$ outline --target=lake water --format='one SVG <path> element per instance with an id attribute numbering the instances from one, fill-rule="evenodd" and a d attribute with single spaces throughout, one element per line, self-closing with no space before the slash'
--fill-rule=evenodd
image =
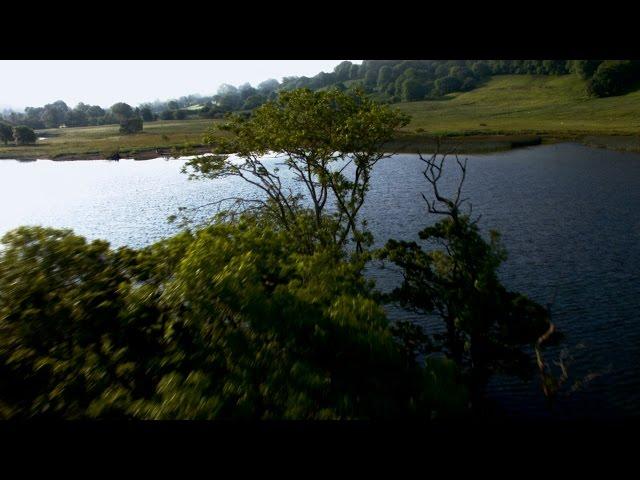
<path id="1" fill-rule="evenodd" d="M 556 144 L 485 155 L 469 155 L 464 195 L 472 201 L 474 214 L 482 214 L 481 228 L 499 230 L 510 256 L 501 269 L 501 277 L 508 288 L 521 291 L 545 305 L 555 296 L 553 311 L 555 323 L 565 335 L 563 346 L 546 349 L 549 361 L 565 347 L 574 359 L 569 368 L 572 382 L 593 376 L 592 380 L 560 400 L 552 412 L 547 409 L 536 377 L 526 381 L 496 377 L 487 391 L 507 415 L 616 417 L 640 414 L 640 155 L 593 149 L 574 144 Z M 184 160 L 155 159 L 146 161 L 26 162 L 0 160 L 0 234 L 19 225 L 41 225 L 70 228 L 87 237 L 109 239 L 113 245 L 143 246 L 173 233 L 178 229 L 165 220 L 181 206 L 192 207 L 231 196 L 252 194 L 245 184 L 235 179 L 206 182 L 189 181 L 179 172 Z M 376 167 L 368 200 L 363 210 L 379 246 L 388 238 L 417 239 L 417 232 L 435 219 L 427 213 L 420 192 L 431 193 L 421 173 L 423 165 L 415 155 L 398 155 L 380 162 Z M 398 278 L 392 270 L 373 267 L 368 271 L 382 289 L 392 288 Z M 425 321 L 418 316 L 390 308 L 390 316 Z M 454 175 L 443 179 L 444 186 L 454 186 Z M 212 210 L 198 210 L 201 219 Z"/>

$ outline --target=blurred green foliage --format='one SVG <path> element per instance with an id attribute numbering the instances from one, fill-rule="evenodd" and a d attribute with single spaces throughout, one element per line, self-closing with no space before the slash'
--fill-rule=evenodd
<path id="1" fill-rule="evenodd" d="M 371 286 L 361 276 L 362 264 L 345 261 L 341 250 L 320 248 L 311 254 L 300 250 L 286 231 L 274 231 L 247 215 L 235 221 L 220 223 L 192 233 L 185 232 L 141 250 L 111 249 L 104 241 L 89 242 L 69 231 L 24 226 L 3 236 L 0 260 L 0 417 L 187 419 L 245 418 L 262 419 L 428 418 L 463 411 L 467 393 L 457 380 L 456 366 L 445 360 L 428 360 L 420 366 L 393 335 L 382 308 L 374 301 Z"/>

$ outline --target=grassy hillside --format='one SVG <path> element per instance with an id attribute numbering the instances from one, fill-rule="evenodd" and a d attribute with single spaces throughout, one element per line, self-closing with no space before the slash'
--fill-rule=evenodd
<path id="1" fill-rule="evenodd" d="M 397 104 L 401 109 L 414 117 L 408 129 L 414 132 L 421 127 L 426 133 L 449 135 L 531 134 L 559 137 L 593 135 L 640 135 L 640 91 L 617 97 L 601 98 L 588 98 L 585 89 L 585 82 L 574 75 L 553 76 L 503 75 L 493 77 L 485 85 L 466 93 L 453 94 L 442 100 L 405 103 Z"/>
<path id="2" fill-rule="evenodd" d="M 445 135 L 448 143 L 457 146 L 460 151 L 477 152 L 498 150 L 562 139 L 571 139 L 592 145 L 627 150 L 640 151 L 640 91 L 617 97 L 591 98 L 586 95 L 584 82 L 574 75 L 552 76 L 503 75 L 494 77 L 485 84 L 470 92 L 452 94 L 441 100 L 404 103 L 394 105 L 412 116 L 412 121 L 406 128 L 403 136 L 390 146 L 390 150 L 414 152 L 418 149 L 429 152 L 434 146 L 434 136 Z M 144 124 L 144 132 L 134 135 L 119 135 L 117 125 L 47 130 L 39 131 L 37 136 L 47 136 L 34 146 L 0 146 L 0 158 L 105 158 L 118 150 L 123 157 L 146 158 L 157 156 L 156 149 L 167 152 L 174 148 L 199 148 L 204 134 L 211 125 L 222 120 L 197 119 L 193 120 L 148 122 Z"/>

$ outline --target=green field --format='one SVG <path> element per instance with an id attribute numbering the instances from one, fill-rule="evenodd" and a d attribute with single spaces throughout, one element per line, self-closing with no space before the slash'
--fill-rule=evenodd
<path id="1" fill-rule="evenodd" d="M 585 82 L 574 75 L 554 76 L 507 75 L 494 77 L 484 85 L 470 92 L 453 94 L 442 100 L 405 103 L 397 105 L 404 111 L 412 116 L 412 121 L 408 128 L 414 131 L 419 128 L 433 134 L 455 135 L 530 134 L 562 137 L 588 135 L 640 135 L 640 91 L 617 97 L 601 98 L 588 98 L 585 89 Z"/>
<path id="2" fill-rule="evenodd" d="M 197 148 L 202 146 L 202 139 L 207 130 L 219 120 L 197 119 L 180 121 L 158 121 L 145 123 L 143 132 L 133 135 L 120 135 L 118 125 L 40 130 L 36 134 L 47 139 L 38 141 L 36 145 L 20 146 L 0 146 L 0 158 L 47 158 L 51 159 L 82 158 L 104 158 L 118 152 L 124 157 L 145 158 L 158 155 L 154 152 L 158 149 L 167 153 L 174 149 Z"/>
<path id="3" fill-rule="evenodd" d="M 586 95 L 585 83 L 575 75 L 553 76 L 506 75 L 493 77 L 484 85 L 470 92 L 452 94 L 441 100 L 404 103 L 394 105 L 412 116 L 412 121 L 405 129 L 403 136 L 389 147 L 395 151 L 414 151 L 418 148 L 426 151 L 434 147 L 434 136 L 445 136 L 447 144 L 459 146 L 461 151 L 485 151 L 506 149 L 536 143 L 569 139 L 592 145 L 628 150 L 640 151 L 640 91 L 617 97 L 603 98 L 591 98 Z M 157 156 L 156 150 L 169 153 L 175 149 L 203 149 L 202 138 L 207 129 L 221 120 L 196 119 L 179 121 L 162 121 L 145 123 L 143 132 L 135 135 L 119 135 L 117 125 L 45 130 L 37 132 L 39 137 L 46 136 L 46 140 L 39 140 L 36 146 L 0 146 L 0 158 L 104 158 L 116 152 L 125 157 L 146 158 Z"/>

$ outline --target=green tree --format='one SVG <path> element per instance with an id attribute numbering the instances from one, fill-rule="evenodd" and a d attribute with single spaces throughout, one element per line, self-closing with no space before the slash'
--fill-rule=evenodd
<path id="1" fill-rule="evenodd" d="M 335 78 L 337 82 L 341 82 L 346 81 L 350 79 L 350 75 L 353 64 L 349 61 L 343 61 L 334 68 Z"/>
<path id="2" fill-rule="evenodd" d="M 0 141 L 2 141 L 7 146 L 8 142 L 13 140 L 13 128 L 9 124 L 2 122 L 0 122 Z"/>
<path id="3" fill-rule="evenodd" d="M 242 104 L 250 97 L 257 94 L 259 92 L 248 83 L 245 83 L 238 88 L 239 103 Z"/>
<path id="4" fill-rule="evenodd" d="M 17 126 L 13 128 L 13 136 L 16 145 L 32 144 L 36 142 L 36 135 L 33 129 L 27 126 L 21 125 L 23 126 Z"/>
<path id="5" fill-rule="evenodd" d="M 229 176 L 238 176 L 263 192 L 264 200 L 251 199 L 251 206 L 269 211 L 283 229 L 299 232 L 300 241 L 306 241 L 310 247 L 315 243 L 343 245 L 351 239 L 359 253 L 371 238 L 358 217 L 370 184 L 371 170 L 378 161 L 387 156 L 382 148 L 408 121 L 408 117 L 383 105 L 375 103 L 360 92 L 352 95 L 335 89 L 314 92 L 304 89 L 281 93 L 277 100 L 268 102 L 255 110 L 249 120 L 235 115 L 221 129 L 231 135 L 222 137 L 214 133 L 206 139 L 221 154 L 234 152 L 241 162 L 234 161 L 224 155 L 198 157 L 186 163 L 184 171 L 190 172 L 192 178 L 219 178 Z M 303 187 L 304 194 L 294 194 L 284 187 L 278 170 L 285 167 Z M 270 152 L 277 154 L 283 159 L 279 166 L 269 165 L 262 157 Z M 300 225 L 300 218 L 313 218 L 313 229 Z M 337 211 L 327 215 L 327 204 L 335 203 Z M 305 207 L 302 200 L 309 202 L 311 209 Z"/>
<path id="6" fill-rule="evenodd" d="M 100 106 L 96 105 L 95 105 L 90 107 L 87 110 L 87 115 L 90 117 L 97 118 L 105 116 L 105 112 Z"/>
<path id="7" fill-rule="evenodd" d="M 467 68 L 463 66 L 452 66 L 449 71 L 449 75 L 455 77 L 459 80 L 462 81 L 467 77 L 472 76 L 472 72 Z"/>
<path id="8" fill-rule="evenodd" d="M 581 78 L 586 80 L 592 77 L 598 67 L 602 62 L 602 60 L 574 60 L 571 65 L 573 72 L 577 74 Z"/>
<path id="9" fill-rule="evenodd" d="M 407 102 L 411 101 L 420 100 L 424 99 L 426 92 L 424 85 L 415 78 L 407 78 L 402 84 L 401 94 L 402 100 Z"/>
<path id="10" fill-rule="evenodd" d="M 461 90 L 462 83 L 457 77 L 449 76 L 438 78 L 434 83 L 435 89 L 442 95 Z"/>
<path id="11" fill-rule="evenodd" d="M 589 94 L 600 97 L 605 97 L 623 94 L 631 89 L 636 87 L 640 81 L 640 62 L 627 60 L 617 61 L 612 61 L 608 60 L 601 63 L 587 84 L 587 89 Z"/>
<path id="12" fill-rule="evenodd" d="M 25 119 L 12 118 L 8 119 L 14 124 L 24 124 L 30 127 L 35 129 L 39 129 L 46 128 L 44 121 L 42 120 L 44 108 L 25 107 Z M 13 117 L 14 112 L 10 113 Z"/>
<path id="13" fill-rule="evenodd" d="M 120 121 L 125 120 L 130 118 L 134 115 L 133 108 L 129 105 L 123 102 L 119 102 L 113 105 L 112 105 L 110 109 L 113 115 Z"/>
<path id="14" fill-rule="evenodd" d="M 84 102 L 79 102 L 74 109 L 75 110 L 87 114 L 88 110 L 90 107 L 91 106 L 83 103 Z"/>
<path id="15" fill-rule="evenodd" d="M 440 63 L 436 66 L 435 71 L 435 75 L 437 78 L 441 78 L 447 76 L 449 73 L 450 67 L 445 63 Z"/>
<path id="16" fill-rule="evenodd" d="M 461 91 L 469 91 L 473 89 L 477 86 L 477 81 L 472 77 L 468 77 L 463 80 L 461 85 L 460 88 Z"/>
<path id="17" fill-rule="evenodd" d="M 484 78 L 490 76 L 492 73 L 491 69 L 489 65 L 483 61 L 479 61 L 474 63 L 471 69 L 474 75 L 478 78 Z"/>
<path id="18" fill-rule="evenodd" d="M 88 123 L 88 117 L 83 109 L 72 109 L 74 110 L 69 110 L 66 114 L 64 118 L 64 122 L 68 127 L 86 126 Z"/>
<path id="19" fill-rule="evenodd" d="M 117 255 L 110 251 L 106 242 L 95 241 L 90 244 L 66 230 L 22 227 L 6 234 L 1 241 L 6 248 L 0 255 L 0 370 L 0 417 L 61 416 L 72 418 L 83 415 L 92 400 L 96 399 L 111 383 L 110 376 L 116 374 L 115 349 L 119 348 L 116 331 L 120 327 L 119 310 L 122 305 L 122 294 L 118 287 L 128 280 L 118 264 Z"/>
<path id="20" fill-rule="evenodd" d="M 568 73 L 567 66 L 567 60 L 542 60 L 543 67 L 545 74 L 552 75 L 560 75 Z"/>
<path id="21" fill-rule="evenodd" d="M 257 90 L 263 94 L 267 94 L 276 90 L 280 87 L 280 83 L 275 79 L 269 79 L 267 80 L 262 82 L 257 86 Z"/>
<path id="22" fill-rule="evenodd" d="M 266 100 L 262 95 L 258 94 L 250 96 L 246 99 L 242 107 L 243 109 L 248 110 L 252 110 L 258 107 L 263 104 Z"/>
<path id="23" fill-rule="evenodd" d="M 216 101 L 218 106 L 224 111 L 233 111 L 238 109 L 242 105 L 240 96 L 239 92 L 237 88 L 231 85 L 227 84 L 222 84 L 219 88 L 216 96 L 214 97 Z"/>
<path id="24" fill-rule="evenodd" d="M 140 110 L 141 118 L 142 116 L 143 121 L 153 121 L 154 117 L 153 118 L 153 113 L 150 107 L 148 106 L 143 106 Z"/>
<path id="25" fill-rule="evenodd" d="M 360 70 L 360 65 L 356 64 L 352 64 L 350 68 L 349 77 L 352 80 L 358 79 L 361 75 Z"/>
<path id="26" fill-rule="evenodd" d="M 130 118 L 122 120 L 120 124 L 119 132 L 123 134 L 134 134 L 143 131 L 143 120 L 139 117 L 134 118 Z"/>
<path id="27" fill-rule="evenodd" d="M 59 126 L 64 123 L 65 116 L 69 110 L 68 106 L 62 101 L 57 101 L 52 104 L 48 104 L 44 106 L 41 116 L 41 119 L 47 128 L 55 128 Z"/>
<path id="28" fill-rule="evenodd" d="M 377 71 L 371 68 L 368 68 L 364 76 L 364 86 L 367 87 L 372 88 L 370 87 L 375 87 L 377 81 L 377 77 L 378 75 Z"/>
<path id="29" fill-rule="evenodd" d="M 532 344 L 549 328 L 548 314 L 544 308 L 523 295 L 509 291 L 499 282 L 497 270 L 507 254 L 499 241 L 499 234 L 491 230 L 489 242 L 482 237 L 475 220 L 461 208 L 465 201 L 460 197 L 466 174 L 466 163 L 455 157 L 462 176 L 452 198 L 442 193 L 440 184 L 447 156 L 435 154 L 429 158 L 419 157 L 425 164 L 423 175 L 433 190 L 433 199 L 422 194 L 428 213 L 440 216 L 441 220 L 419 232 L 419 238 L 429 246 L 425 249 L 415 242 L 390 240 L 379 253 L 380 258 L 389 260 L 401 268 L 404 280 L 389 298 L 411 309 L 439 316 L 444 324 L 445 334 L 442 338 L 425 336 L 423 345 L 426 352 L 442 351 L 459 366 L 470 389 L 473 401 L 478 405 L 482 391 L 491 373 L 498 372 L 519 375 L 531 374 L 531 360 L 519 347 Z"/>
<path id="30" fill-rule="evenodd" d="M 378 73 L 377 84 L 378 89 L 382 91 L 392 79 L 392 70 L 390 66 L 385 65 L 380 68 Z"/>

